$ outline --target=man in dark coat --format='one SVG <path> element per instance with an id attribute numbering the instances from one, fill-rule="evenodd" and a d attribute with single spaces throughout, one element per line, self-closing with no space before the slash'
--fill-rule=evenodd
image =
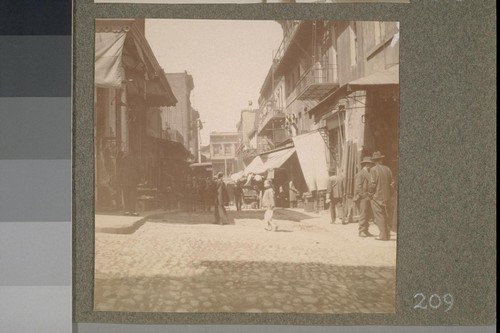
<path id="1" fill-rule="evenodd" d="M 120 167 L 119 178 L 123 193 L 124 209 L 124 215 L 130 215 L 137 216 L 136 208 L 137 192 L 137 187 L 140 181 L 140 168 L 138 159 L 133 153 L 129 153 L 121 160 Z"/>
<path id="2" fill-rule="evenodd" d="M 243 191 L 241 185 L 241 184 L 238 180 L 235 185 L 234 194 L 236 210 L 241 212 L 242 208 Z"/>
<path id="3" fill-rule="evenodd" d="M 375 164 L 370 170 L 371 181 L 370 182 L 370 191 L 372 194 L 371 206 L 375 221 L 380 231 L 379 236 L 374 239 L 380 240 L 390 240 L 390 227 L 388 224 L 389 219 L 388 208 L 391 197 L 391 193 L 394 183 L 391 170 L 386 166 L 382 164 L 382 160 L 385 156 L 378 151 L 373 154 L 372 159 Z"/>
<path id="4" fill-rule="evenodd" d="M 215 223 L 224 225 L 229 223 L 228 217 L 224 206 L 228 204 L 228 195 L 226 186 L 223 180 L 223 175 L 220 171 L 217 175 L 216 189 L 215 206 Z"/>
<path id="5" fill-rule="evenodd" d="M 369 231 L 368 219 L 371 214 L 371 196 L 369 192 L 371 180 L 370 171 L 371 168 L 374 164 L 370 157 L 366 157 L 360 162 L 362 169 L 355 175 L 355 191 L 353 200 L 356 204 L 360 212 L 358 233 L 360 237 L 369 237 L 373 236 Z"/>

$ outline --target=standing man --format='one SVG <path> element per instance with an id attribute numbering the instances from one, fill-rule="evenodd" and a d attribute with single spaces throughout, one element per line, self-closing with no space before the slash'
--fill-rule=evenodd
<path id="1" fill-rule="evenodd" d="M 277 225 L 273 223 L 273 213 L 275 206 L 275 192 L 269 179 L 264 180 L 264 187 L 265 189 L 262 196 L 262 207 L 266 210 L 264 216 L 264 221 L 266 224 L 265 230 L 270 231 L 277 231 L 278 227 Z"/>
<path id="2" fill-rule="evenodd" d="M 225 209 L 225 205 L 227 205 L 228 201 L 228 195 L 226 186 L 223 180 L 223 173 L 219 172 L 217 175 L 216 189 L 215 206 L 215 223 L 223 225 L 229 223 L 227 213 Z"/>
<path id="3" fill-rule="evenodd" d="M 290 208 L 296 208 L 297 206 L 297 196 L 299 193 L 299 192 L 295 187 L 293 181 L 294 180 L 290 180 L 289 185 L 289 200 Z"/>
<path id="4" fill-rule="evenodd" d="M 360 237 L 372 237 L 373 235 L 369 232 L 369 228 L 368 219 L 371 214 L 371 196 L 369 192 L 371 180 L 370 171 L 371 168 L 374 164 L 370 157 L 364 157 L 360 164 L 362 168 L 355 176 L 355 191 L 353 200 L 356 204 L 360 213 L 359 222 L 359 227 L 358 231 Z"/>
<path id="5" fill-rule="evenodd" d="M 375 221 L 380 231 L 379 236 L 374 239 L 386 241 L 390 239 L 390 227 L 388 224 L 389 219 L 388 208 L 391 197 L 391 191 L 394 184 L 391 170 L 386 166 L 382 164 L 382 160 L 385 156 L 378 151 L 373 153 L 372 159 L 375 164 L 370 170 L 371 181 L 370 182 L 370 192 L 372 193 L 371 206 Z"/>
<path id="6" fill-rule="evenodd" d="M 330 203 L 331 224 L 335 224 L 337 216 L 336 215 L 336 206 L 343 201 L 344 193 L 343 182 L 343 178 L 339 174 L 338 176 L 335 168 L 330 168 L 328 171 L 330 176 L 329 179 L 326 196 L 326 203 Z M 345 218 L 342 216 L 342 220 Z"/>
<path id="7" fill-rule="evenodd" d="M 138 216 L 136 209 L 137 191 L 137 187 L 140 181 L 140 171 L 139 162 L 136 156 L 132 153 L 128 153 L 121 161 L 120 166 L 120 181 L 122 188 L 123 193 L 124 209 L 124 215 L 129 215 Z"/>
<path id="8" fill-rule="evenodd" d="M 243 191 L 241 185 L 242 184 L 238 181 L 237 181 L 235 186 L 234 193 L 236 209 L 237 211 L 241 211 L 242 209 L 242 203 Z"/>

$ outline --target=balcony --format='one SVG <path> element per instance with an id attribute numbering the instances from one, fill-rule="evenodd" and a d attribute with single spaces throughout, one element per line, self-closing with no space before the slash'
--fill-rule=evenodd
<path id="1" fill-rule="evenodd" d="M 292 43 L 297 37 L 299 31 L 299 27 L 305 25 L 303 21 L 293 20 L 295 21 L 289 21 L 289 25 L 286 27 L 286 31 L 285 36 L 282 41 L 278 49 L 273 56 L 273 60 L 275 64 L 280 64 L 283 59 L 287 53 L 289 47 Z"/>
<path id="2" fill-rule="evenodd" d="M 277 120 L 282 120 L 285 118 L 285 114 L 282 108 L 280 108 L 274 105 L 274 103 L 270 102 L 269 103 L 265 105 L 262 109 L 260 119 L 258 126 L 257 134 L 261 133 L 268 125 Z"/>
<path id="3" fill-rule="evenodd" d="M 301 100 L 312 100 L 319 101 L 325 98 L 329 94 L 339 87 L 337 71 L 337 66 L 331 65 L 330 64 L 322 67 L 311 66 L 300 78 L 295 85 L 295 88 L 287 98 L 287 105 L 291 103 L 296 99 Z"/>
<path id="4" fill-rule="evenodd" d="M 257 142 L 257 149 L 255 153 L 260 154 L 276 148 L 281 145 L 290 138 L 285 128 L 278 127 L 271 132 L 269 132 L 265 135 L 259 136 Z"/>

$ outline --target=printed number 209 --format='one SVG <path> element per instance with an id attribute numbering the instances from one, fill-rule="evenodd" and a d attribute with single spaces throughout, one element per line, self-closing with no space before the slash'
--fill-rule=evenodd
<path id="1" fill-rule="evenodd" d="M 438 309 L 442 306 L 448 306 L 443 312 L 447 312 L 451 310 L 454 304 L 454 296 L 448 293 L 442 296 L 442 298 L 436 294 L 431 295 L 427 300 L 425 295 L 422 293 L 418 293 L 413 296 L 418 300 L 419 299 L 418 303 L 414 307 L 414 309 L 423 309 L 427 311 L 428 307 L 434 310 Z"/>

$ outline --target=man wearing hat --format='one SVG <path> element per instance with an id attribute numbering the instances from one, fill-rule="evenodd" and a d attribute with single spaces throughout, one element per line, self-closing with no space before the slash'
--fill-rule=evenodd
<path id="1" fill-rule="evenodd" d="M 369 192 L 371 180 L 370 171 L 374 164 L 370 157 L 364 157 L 360 164 L 361 164 L 361 170 L 356 174 L 355 179 L 355 187 L 354 196 L 353 200 L 356 204 L 360 213 L 359 220 L 359 226 L 358 231 L 360 237 L 369 237 L 373 236 L 369 231 L 368 217 L 371 212 L 371 196 Z"/>
<path id="2" fill-rule="evenodd" d="M 216 186 L 215 211 L 215 223 L 224 225 L 229 223 L 228 218 L 225 207 L 228 203 L 228 195 L 226 186 L 223 180 L 223 173 L 219 172 L 216 177 L 217 177 Z"/>
<path id="3" fill-rule="evenodd" d="M 371 181 L 370 182 L 370 193 L 372 193 L 371 207 L 372 209 L 375 221 L 380 231 L 379 236 L 375 238 L 378 240 L 390 240 L 390 233 L 388 207 L 390 201 L 392 188 L 394 184 L 392 173 L 388 167 L 382 164 L 382 161 L 385 156 L 378 151 L 373 153 L 372 160 L 375 164 L 370 170 Z"/>
<path id="4" fill-rule="evenodd" d="M 336 206 L 343 201 L 344 193 L 343 181 L 343 177 L 337 174 L 335 167 L 331 167 L 328 171 L 330 176 L 329 178 L 326 196 L 326 203 L 330 203 L 330 208 L 331 222 L 332 224 L 336 222 Z M 344 220 L 344 216 L 342 216 L 342 220 Z M 344 221 L 341 222 L 344 224 Z"/>

